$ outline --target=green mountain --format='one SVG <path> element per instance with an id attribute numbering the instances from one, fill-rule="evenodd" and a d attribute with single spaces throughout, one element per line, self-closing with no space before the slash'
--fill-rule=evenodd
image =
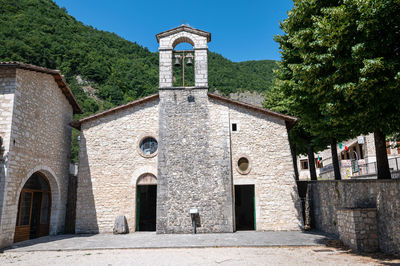
<path id="1" fill-rule="evenodd" d="M 152 94 L 156 93 L 158 89 L 158 53 L 154 53 L 134 42 L 127 41 L 113 33 L 99 30 L 83 24 L 68 14 L 65 8 L 61 8 L 55 3 L 50 0 L 0 0 L 0 61 L 19 61 L 49 68 L 61 70 L 84 112 L 84 116 Z M 273 71 L 277 62 L 270 60 L 241 62 L 237 63 L 231 61 L 216 53 L 209 52 L 209 82 L 210 90 L 217 90 L 226 95 L 233 92 L 250 91 L 264 92 L 272 85 Z M 193 83 L 193 67 L 188 67 L 185 72 L 185 84 Z M 181 68 L 175 68 L 176 78 L 175 85 L 181 85 Z"/>
<path id="2" fill-rule="evenodd" d="M 53 2 L 49 0 L 0 0 L 0 61 L 20 61 L 54 69 L 60 69 L 66 78 L 86 113 L 90 113 L 124 103 L 157 92 L 158 80 L 158 55 L 135 43 L 125 40 L 113 33 L 97 30 L 78 21 L 67 13 L 65 9 L 59 7 Z M 209 83 L 211 90 L 217 89 L 227 96 L 230 92 L 247 91 L 255 91 L 262 92 L 271 86 L 273 77 L 272 71 L 275 67 L 275 62 L 267 60 L 235 63 L 218 54 L 209 52 Z M 95 93 L 102 100 L 101 104 L 88 97 L 80 87 L 75 78 L 78 75 L 90 82 L 91 86 L 97 89 Z M 187 78 L 186 84 L 190 84 L 194 78 L 190 68 L 185 71 Z M 181 84 L 179 77 L 175 84 Z M 175 71 L 179 74 L 180 68 Z"/>

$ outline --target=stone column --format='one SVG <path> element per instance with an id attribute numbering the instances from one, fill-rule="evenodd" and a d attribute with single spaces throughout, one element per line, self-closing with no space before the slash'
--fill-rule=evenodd
<path id="1" fill-rule="evenodd" d="M 159 53 L 159 87 L 161 88 L 165 88 L 172 87 L 173 85 L 172 59 L 172 49 L 167 49 L 169 50 L 160 50 Z"/>
<path id="2" fill-rule="evenodd" d="M 195 86 L 198 87 L 208 87 L 208 70 L 207 55 L 208 49 L 206 48 L 201 48 L 199 49 L 195 49 Z"/>

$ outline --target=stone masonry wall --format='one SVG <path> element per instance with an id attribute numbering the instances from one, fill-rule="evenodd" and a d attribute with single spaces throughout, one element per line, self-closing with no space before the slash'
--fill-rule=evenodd
<path id="1" fill-rule="evenodd" d="M 20 192 L 27 179 L 36 171 L 40 171 L 49 179 L 52 195 L 52 202 L 50 222 L 50 234 L 55 234 L 63 231 L 69 171 L 69 156 L 71 129 L 69 124 L 72 120 L 72 107 L 57 85 L 52 75 L 25 70 L 17 69 L 15 87 L 10 140 L 7 164 L 7 172 L 5 178 L 5 195 L 1 225 L 0 246 L 6 246 L 13 242 L 18 201 Z"/>
<path id="2" fill-rule="evenodd" d="M 345 208 L 337 210 L 337 216 L 338 230 L 340 238 L 345 245 L 355 250 L 363 252 L 375 252 L 379 250 L 378 239 L 377 225 L 376 208 Z"/>
<path id="3" fill-rule="evenodd" d="M 208 87 L 208 69 L 207 54 L 208 50 L 207 41 L 207 37 L 202 36 L 194 34 L 189 32 L 182 31 L 180 32 L 160 39 L 159 54 L 159 88 L 168 88 L 173 86 L 173 71 L 172 67 L 173 59 L 173 48 L 180 43 L 185 42 L 191 44 L 195 50 L 194 54 L 195 58 L 194 60 L 195 68 L 195 87 Z"/>
<path id="4" fill-rule="evenodd" d="M 247 185 L 251 184 L 255 185 L 256 230 L 260 231 L 299 230 L 303 227 L 303 223 L 301 211 L 300 201 L 294 176 L 293 166 L 285 123 L 282 119 L 264 115 L 244 108 L 233 105 L 225 105 L 224 103 L 214 100 L 210 101 L 212 113 L 215 117 L 219 116 L 221 108 L 229 108 L 229 116 L 230 124 L 237 123 L 237 132 L 231 132 L 232 165 L 233 181 L 235 185 Z M 237 167 L 238 160 L 242 157 L 246 157 L 250 163 L 250 172 L 241 173 Z"/>
<path id="5" fill-rule="evenodd" d="M 179 90 L 171 89 L 167 90 L 160 90 L 159 123 L 158 185 L 157 206 L 157 233 L 190 233 L 192 229 L 191 220 L 189 212 L 190 208 L 198 208 L 201 227 L 197 229 L 199 233 L 218 232 L 233 232 L 232 173 L 230 155 L 229 124 L 229 113 L 227 109 L 212 110 L 208 100 L 207 89 Z M 187 101 L 190 95 L 195 97 L 193 102 Z"/>
<path id="6" fill-rule="evenodd" d="M 130 233 L 135 231 L 135 223 L 136 183 L 139 176 L 146 173 L 150 173 L 157 177 L 157 155 L 153 157 L 143 157 L 139 151 L 139 143 L 145 136 L 151 136 L 158 139 L 158 99 L 128 108 L 82 124 L 82 129 L 80 141 L 76 223 L 76 233 L 112 232 L 115 219 L 118 215 L 125 215 L 127 219 Z"/>
<path id="7" fill-rule="evenodd" d="M 3 146 L 1 147 L 3 151 L 0 155 L 0 235 L 2 230 L 2 224 L 3 202 L 6 194 L 5 183 L 6 175 L 7 155 L 9 151 L 10 144 L 11 126 L 12 116 L 14 101 L 14 92 L 16 84 L 16 68 L 1 68 L 0 75 L 0 136 L 3 140 Z M 0 248 L 5 245 L 0 239 Z"/>
<path id="8" fill-rule="evenodd" d="M 339 236 L 336 214 L 338 209 L 347 208 L 377 208 L 377 217 L 379 244 L 380 250 L 386 253 L 393 254 L 400 254 L 400 180 L 343 180 L 341 181 L 322 181 L 310 182 L 308 186 L 308 191 L 312 206 L 311 209 L 312 221 L 316 229 Z"/>

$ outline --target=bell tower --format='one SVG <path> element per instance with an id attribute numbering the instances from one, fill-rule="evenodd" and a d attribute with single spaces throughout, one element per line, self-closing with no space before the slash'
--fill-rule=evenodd
<path id="1" fill-rule="evenodd" d="M 200 88 L 208 88 L 208 67 L 207 56 L 208 48 L 207 43 L 211 41 L 211 33 L 193 28 L 186 25 L 181 25 L 181 26 L 155 35 L 159 44 L 159 88 L 169 88 L 173 87 L 173 51 L 176 46 L 181 43 L 188 43 L 193 46 L 195 67 L 195 87 Z"/>
<path id="2" fill-rule="evenodd" d="M 158 153 L 157 190 L 157 216 L 156 229 L 157 233 L 191 233 L 193 224 L 190 213 L 195 210 L 199 233 L 224 232 L 233 232 L 232 175 L 230 155 L 229 123 L 222 130 L 216 131 L 215 123 L 220 123 L 225 114 L 218 115 L 221 120 L 215 121 L 214 115 L 208 96 L 208 73 L 207 56 L 208 48 L 207 44 L 211 39 L 211 34 L 185 25 L 156 35 L 159 45 L 159 117 Z M 194 54 L 194 73 L 194 86 L 173 86 L 173 64 L 176 59 L 181 59 L 185 65 L 184 57 L 177 57 L 178 51 L 174 51 L 175 46 L 183 42 L 193 45 L 193 51 L 185 51 L 183 55 Z"/>

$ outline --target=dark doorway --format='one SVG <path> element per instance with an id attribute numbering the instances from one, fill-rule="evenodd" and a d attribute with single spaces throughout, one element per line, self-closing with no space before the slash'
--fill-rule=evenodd
<path id="1" fill-rule="evenodd" d="M 254 185 L 235 185 L 235 212 L 236 230 L 255 230 L 255 210 L 254 206 L 255 200 L 254 195 Z"/>
<path id="2" fill-rule="evenodd" d="M 16 222 L 16 226 L 14 238 L 14 242 L 17 242 L 44 236 L 49 234 L 51 199 L 50 187 L 46 178 L 41 173 L 34 173 L 25 184 L 20 195 L 18 207 L 18 213 Z"/>
<path id="3" fill-rule="evenodd" d="M 157 189 L 157 185 L 138 185 L 137 187 L 136 222 L 136 231 L 156 231 L 156 209 Z"/>

